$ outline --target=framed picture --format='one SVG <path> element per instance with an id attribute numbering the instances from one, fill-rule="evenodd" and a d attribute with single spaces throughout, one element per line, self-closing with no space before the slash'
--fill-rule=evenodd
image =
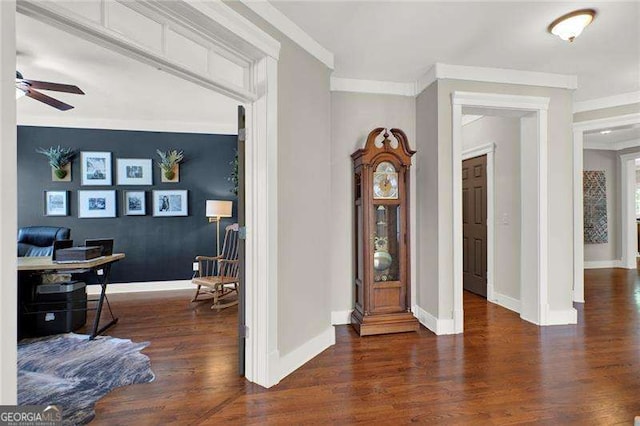
<path id="1" fill-rule="evenodd" d="M 124 191 L 124 198 L 123 202 L 124 208 L 124 214 L 129 216 L 134 215 L 146 215 L 146 209 L 145 198 L 146 192 L 144 191 Z"/>
<path id="2" fill-rule="evenodd" d="M 44 214 L 47 216 L 69 216 L 69 200 L 68 191 L 44 191 Z"/>
<path id="3" fill-rule="evenodd" d="M 153 190 L 153 216 L 188 216 L 188 190 Z"/>
<path id="4" fill-rule="evenodd" d="M 116 190 L 78 190 L 78 218 L 111 218 L 116 217 Z"/>
<path id="5" fill-rule="evenodd" d="M 112 185 L 111 152 L 81 152 L 81 173 L 82 177 L 81 182 L 82 186 Z"/>
<path id="6" fill-rule="evenodd" d="M 116 167 L 117 171 L 117 185 L 152 185 L 152 159 L 128 159 L 118 158 Z"/>

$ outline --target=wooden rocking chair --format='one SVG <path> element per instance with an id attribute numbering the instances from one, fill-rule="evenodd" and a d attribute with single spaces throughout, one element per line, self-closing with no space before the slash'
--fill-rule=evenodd
<path id="1" fill-rule="evenodd" d="M 192 283 L 198 286 L 192 302 L 213 299 L 212 309 L 220 310 L 238 304 L 238 297 L 233 300 L 229 300 L 230 296 L 234 295 L 238 296 L 238 279 L 239 274 L 238 245 L 238 241 L 239 227 L 237 223 L 226 227 L 222 250 L 219 256 L 198 256 L 195 258 L 198 263 L 198 270 L 194 275 Z M 206 295 L 206 299 L 197 299 L 201 295 Z"/>

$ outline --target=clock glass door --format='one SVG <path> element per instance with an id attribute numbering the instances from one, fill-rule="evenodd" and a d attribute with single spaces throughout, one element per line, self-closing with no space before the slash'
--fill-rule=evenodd
<path id="1" fill-rule="evenodd" d="M 373 240 L 373 246 L 374 250 L 373 259 L 373 268 L 374 282 L 396 281 L 400 280 L 399 246 L 400 240 L 400 206 L 392 204 L 374 204 L 374 216 L 375 222 Z"/>

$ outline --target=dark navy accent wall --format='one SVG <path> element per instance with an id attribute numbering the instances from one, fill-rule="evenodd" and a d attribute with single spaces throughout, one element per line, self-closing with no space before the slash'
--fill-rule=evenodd
<path id="1" fill-rule="evenodd" d="M 112 283 L 191 279 L 193 258 L 197 255 L 215 255 L 215 224 L 208 222 L 205 216 L 205 199 L 233 200 L 234 217 L 221 221 L 221 242 L 224 234 L 224 227 L 236 220 L 237 199 L 231 192 L 232 184 L 228 181 L 236 148 L 236 136 L 199 134 L 18 126 L 18 226 L 43 225 L 70 227 L 74 245 L 82 245 L 87 238 L 115 238 L 114 251 L 126 253 L 126 258 L 112 267 Z M 34 151 L 39 147 L 58 146 L 74 148 L 79 151 L 106 151 L 112 153 L 112 168 L 113 184 L 109 186 L 81 186 L 80 154 L 72 162 L 72 182 L 53 182 L 46 157 Z M 116 189 L 117 218 L 78 218 L 78 190 L 95 190 Z M 153 186 L 117 185 L 116 158 L 148 158 L 153 160 Z M 153 217 L 151 192 L 153 190 L 188 190 L 188 217 Z M 184 151 L 185 159 L 180 166 L 180 183 L 161 183 L 160 169 L 156 166 L 157 150 L 177 149 Z M 70 217 L 44 217 L 44 190 L 70 190 Z M 146 190 L 146 214 L 142 216 L 123 216 L 123 190 Z"/>

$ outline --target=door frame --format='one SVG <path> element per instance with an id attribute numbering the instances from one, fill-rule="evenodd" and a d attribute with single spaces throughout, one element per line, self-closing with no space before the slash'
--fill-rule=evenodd
<path id="1" fill-rule="evenodd" d="M 620 161 L 620 180 L 621 184 L 620 219 L 621 244 L 622 250 L 621 255 L 621 267 L 628 269 L 637 269 L 638 246 L 637 235 L 637 224 L 635 208 L 635 193 L 632 197 L 633 190 L 636 186 L 636 169 L 635 160 L 640 158 L 640 152 L 619 155 Z M 629 237 L 633 234 L 633 238 Z"/>
<path id="2" fill-rule="evenodd" d="M 640 113 L 630 114 L 573 123 L 573 155 L 574 191 L 573 198 L 574 206 L 573 210 L 574 224 L 574 269 L 573 302 L 584 303 L 584 244 L 583 189 L 583 170 L 584 133 L 589 131 L 605 129 L 620 126 L 640 123 Z M 622 214 L 621 221 L 622 256 L 621 264 L 623 268 L 635 268 L 635 257 L 630 262 L 628 253 L 632 251 L 637 242 L 630 241 L 624 229 L 629 229 L 629 221 L 624 208 L 627 195 L 622 191 Z M 628 184 L 624 178 L 625 174 L 621 174 L 621 188 Z M 621 161 L 621 169 L 627 167 L 624 161 Z"/>
<path id="3" fill-rule="evenodd" d="M 523 221 L 525 212 L 531 217 L 527 218 L 532 225 L 527 231 L 521 233 L 521 290 L 520 294 L 521 318 L 539 325 L 549 325 L 548 282 L 548 112 L 550 97 L 540 97 L 474 92 L 455 91 L 451 94 L 452 110 L 452 167 L 453 199 L 452 203 L 453 219 L 452 243 L 453 247 L 453 311 L 454 333 L 462 333 L 464 328 L 462 269 L 462 178 L 461 174 L 462 148 L 462 123 L 463 107 L 474 107 L 518 111 L 528 114 L 521 118 L 521 146 L 531 145 L 533 157 L 528 160 L 535 161 L 534 169 L 535 175 L 532 181 L 527 183 L 522 179 L 522 185 L 527 187 L 521 198 Z M 530 200 L 524 194 L 535 194 Z"/>
<path id="4" fill-rule="evenodd" d="M 498 303 L 494 296 L 495 260 L 495 186 L 494 177 L 495 173 L 494 169 L 495 165 L 495 143 L 489 143 L 462 151 L 462 161 L 469 159 L 486 155 L 486 168 L 487 186 L 486 190 L 487 206 L 487 216 L 486 220 L 487 232 L 486 245 L 487 243 L 487 300 Z"/>
<path id="5" fill-rule="evenodd" d="M 7 159 L 16 158 L 17 146 L 15 91 L 13 87 L 16 65 L 16 39 L 15 30 L 16 10 L 71 33 L 85 36 L 97 43 L 244 103 L 247 109 L 246 154 L 246 220 L 247 224 L 246 277 L 247 328 L 246 379 L 266 387 L 276 384 L 280 379 L 277 331 L 277 197 L 277 63 L 281 44 L 222 2 L 133 2 L 128 5 L 142 15 L 148 13 L 151 20 L 160 15 L 174 19 L 173 25 L 187 33 L 195 29 L 217 43 L 247 60 L 246 90 L 221 79 L 204 76 L 162 54 L 142 48 L 140 44 L 106 27 L 107 19 L 95 22 L 74 14 L 52 2 L 45 2 L 5 0 L 0 3 L 0 121 L 3 149 Z M 0 213 L 0 254 L 0 279 L 4 285 L 0 286 L 0 342 L 15 342 L 17 337 L 15 237 L 17 233 L 17 163 L 8 159 L 0 173 L 0 194 L 7 203 Z M 15 405 L 17 398 L 17 345 L 4 343 L 0 350 L 0 404 Z M 177 8 L 169 13 L 167 8 Z"/>

